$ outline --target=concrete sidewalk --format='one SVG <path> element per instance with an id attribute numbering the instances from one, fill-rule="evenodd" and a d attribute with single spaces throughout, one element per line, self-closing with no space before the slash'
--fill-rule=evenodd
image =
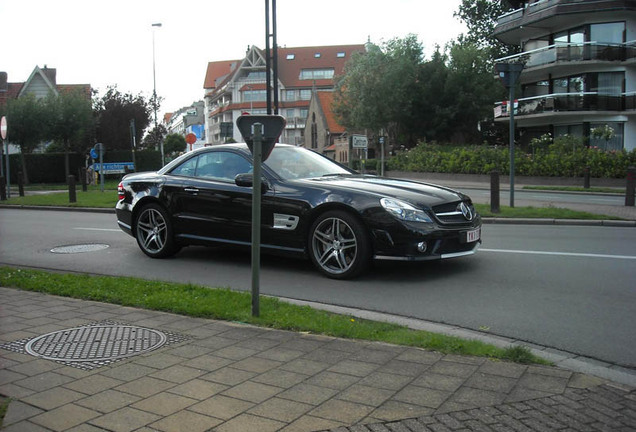
<path id="1" fill-rule="evenodd" d="M 2 431 L 71 431 L 75 432 L 124 431 L 309 431 L 328 430 L 357 432 L 380 431 L 636 431 L 636 389 L 556 367 L 530 366 L 485 359 L 442 354 L 415 348 L 259 328 L 243 324 L 190 318 L 177 315 L 0 288 L 0 394 L 12 397 Z"/>

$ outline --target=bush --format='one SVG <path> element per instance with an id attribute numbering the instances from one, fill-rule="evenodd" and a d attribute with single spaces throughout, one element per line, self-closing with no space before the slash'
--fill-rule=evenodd
<path id="1" fill-rule="evenodd" d="M 592 148 L 585 147 L 580 139 L 565 136 L 557 138 L 554 142 L 546 147 L 536 147 L 534 155 L 517 150 L 515 154 L 515 174 L 529 176 L 549 176 L 572 177 L 582 176 L 586 167 L 590 167 L 590 176 L 598 178 L 625 178 L 628 166 L 636 166 L 636 151 L 613 151 L 607 152 Z M 479 174 L 488 174 L 494 169 L 498 169 L 502 175 L 508 175 L 510 170 L 508 147 L 474 146 L 442 150 L 440 145 L 423 143 L 390 159 L 387 164 L 388 170 L 424 172 Z"/>

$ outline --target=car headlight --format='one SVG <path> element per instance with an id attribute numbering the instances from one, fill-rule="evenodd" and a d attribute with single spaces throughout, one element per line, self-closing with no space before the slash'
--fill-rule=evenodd
<path id="1" fill-rule="evenodd" d="M 400 200 L 389 198 L 382 198 L 380 201 L 382 207 L 395 217 L 400 220 L 414 222 L 419 222 L 432 223 L 432 220 L 423 210 L 419 209 L 408 203 Z"/>

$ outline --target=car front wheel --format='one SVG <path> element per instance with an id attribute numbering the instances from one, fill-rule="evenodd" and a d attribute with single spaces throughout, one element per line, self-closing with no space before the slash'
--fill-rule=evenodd
<path id="1" fill-rule="evenodd" d="M 156 204 L 150 204 L 142 208 L 136 222 L 136 236 L 137 242 L 141 250 L 147 255 L 153 258 L 162 258 L 170 256 L 177 252 L 178 249 L 175 245 L 171 224 L 168 216 L 165 210 L 160 206 Z"/>
<path id="2" fill-rule="evenodd" d="M 344 211 L 327 211 L 314 222 L 310 231 L 310 244 L 309 251 L 310 257 L 315 266 L 326 276 L 337 279 L 344 279 L 354 277 L 366 270 L 370 262 L 371 256 L 370 243 L 365 228 L 356 217 Z"/>

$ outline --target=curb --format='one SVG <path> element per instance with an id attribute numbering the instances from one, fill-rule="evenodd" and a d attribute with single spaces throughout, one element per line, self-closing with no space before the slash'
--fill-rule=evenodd
<path id="1" fill-rule="evenodd" d="M 538 218 L 508 218 L 482 217 L 483 224 L 502 224 L 525 225 L 539 225 L 582 226 L 596 226 L 619 227 L 636 227 L 636 220 L 588 220 L 566 219 Z M 65 211 L 80 212 L 87 212 L 109 214 L 114 214 L 116 209 L 104 208 L 70 207 L 50 206 L 8 205 L 0 204 L 0 208 L 32 210 Z"/>

